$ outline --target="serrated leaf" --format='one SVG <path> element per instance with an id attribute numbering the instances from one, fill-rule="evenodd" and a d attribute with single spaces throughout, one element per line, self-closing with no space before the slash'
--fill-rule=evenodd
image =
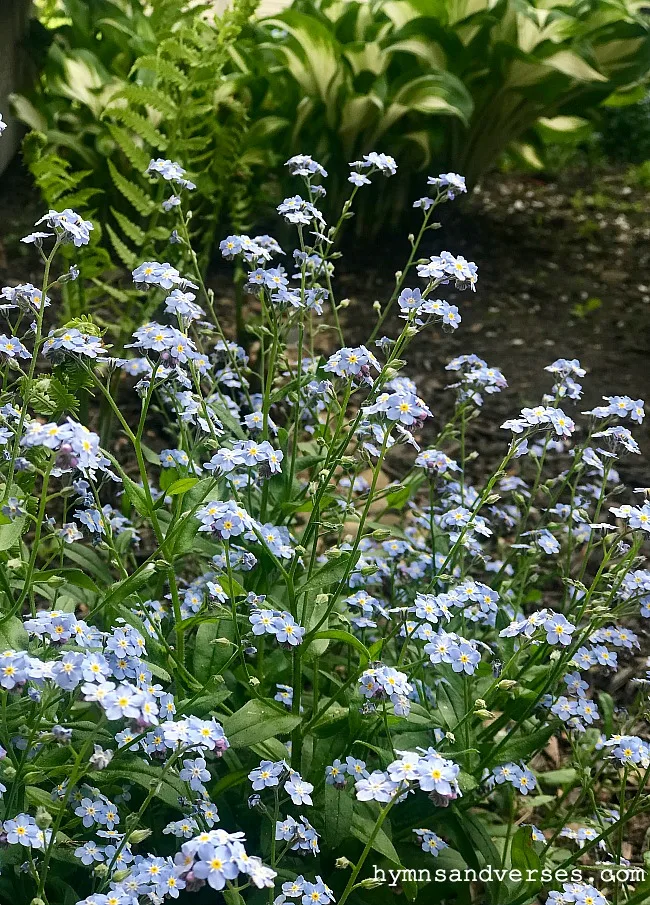
<path id="1" fill-rule="evenodd" d="M 131 70 L 131 74 L 141 69 L 146 69 L 150 70 L 161 77 L 181 87 L 186 87 L 188 83 L 188 78 L 175 64 L 161 57 L 152 55 L 145 55 L 136 60 Z"/>
<path id="2" fill-rule="evenodd" d="M 154 202 L 144 192 L 140 187 L 130 182 L 123 176 L 119 173 L 113 163 L 109 159 L 108 166 L 111 177 L 116 187 L 132 205 L 142 216 L 148 216 L 154 210 Z"/>
<path id="3" fill-rule="evenodd" d="M 114 208 L 111 208 L 111 213 L 120 227 L 124 235 L 132 242 L 137 245 L 143 245 L 146 239 L 146 235 L 143 229 L 133 222 L 122 213 Z"/>
<path id="4" fill-rule="evenodd" d="M 158 131 L 150 120 L 128 107 L 115 107 L 106 111 L 105 116 L 115 119 L 133 130 L 133 132 L 157 150 L 162 151 L 167 147 L 167 139 Z"/>
<path id="5" fill-rule="evenodd" d="M 135 169 L 140 173 L 144 173 L 150 161 L 150 156 L 147 151 L 137 145 L 128 131 L 115 123 L 108 122 L 107 125 L 108 130 L 116 144 Z"/>
<path id="6" fill-rule="evenodd" d="M 130 83 L 118 92 L 114 97 L 122 97 L 135 104 L 141 104 L 144 106 L 149 106 L 155 109 L 164 116 L 169 117 L 173 117 L 176 113 L 176 105 L 164 92 L 153 87 L 148 86 L 135 83 Z"/>

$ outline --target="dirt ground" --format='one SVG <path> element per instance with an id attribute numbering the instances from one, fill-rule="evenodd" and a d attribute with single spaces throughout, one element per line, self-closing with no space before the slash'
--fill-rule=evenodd
<path id="1" fill-rule="evenodd" d="M 432 328 L 418 336 L 409 351 L 407 373 L 416 380 L 421 394 L 442 422 L 449 407 L 449 396 L 439 391 L 453 380 L 443 367 L 452 356 L 473 352 L 503 371 L 510 386 L 499 395 L 487 397 L 483 416 L 472 429 L 483 458 L 492 461 L 502 454 L 505 433 L 497 429 L 502 420 L 517 413 L 521 406 L 537 403 L 553 382 L 543 368 L 558 357 L 579 358 L 588 373 L 583 380 L 585 397 L 574 410 L 580 412 L 598 403 L 603 394 L 628 394 L 634 398 L 650 396 L 650 194 L 626 182 L 623 173 L 611 173 L 598 178 L 576 177 L 557 183 L 523 177 L 496 175 L 460 207 L 442 207 L 443 228 L 429 234 L 423 249 L 425 256 L 446 249 L 475 261 L 480 269 L 477 293 L 449 291 L 439 293 L 459 308 L 464 322 L 452 335 Z M 352 299 L 347 314 L 346 341 L 362 341 L 367 334 L 373 300 L 389 298 L 394 273 L 407 258 L 407 242 L 402 239 L 364 250 L 362 242 L 349 248 L 339 268 L 340 296 Z M 621 477 L 634 486 L 650 485 L 650 431 L 647 423 L 633 430 L 644 451 L 644 457 L 627 456 L 621 463 Z M 407 285 L 419 285 L 415 273 Z"/>

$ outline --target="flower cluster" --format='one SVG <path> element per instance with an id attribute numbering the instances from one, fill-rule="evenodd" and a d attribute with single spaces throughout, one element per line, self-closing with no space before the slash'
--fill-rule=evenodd
<path id="1" fill-rule="evenodd" d="M 65 242 L 83 251 L 93 232 L 81 214 L 51 211 L 41 221 L 49 230 L 25 238 L 46 265 L 42 288 L 26 283 L 3 289 L 0 520 L 0 898 L 16 903 L 68 901 L 73 905 L 136 905 L 214 896 L 306 905 L 351 905 L 372 883 L 371 852 L 403 865 L 430 853 L 438 867 L 486 865 L 595 866 L 596 859 L 617 870 L 648 855 L 642 833 L 626 838 L 625 825 L 643 823 L 650 768 L 647 696 L 650 677 L 643 627 L 650 616 L 650 571 L 644 561 L 650 526 L 650 491 L 625 485 L 624 455 L 641 451 L 631 431 L 644 420 L 644 401 L 612 393 L 587 413 L 577 411 L 587 367 L 563 357 L 547 366 L 548 391 L 503 425 L 511 433 L 493 470 L 471 448 L 475 418 L 490 417 L 495 395 L 507 386 L 505 374 L 469 351 L 448 362 L 451 418 L 433 420 L 426 380 L 408 371 L 408 347 L 416 335 L 461 325 L 458 308 L 437 297 L 437 286 L 477 289 L 477 265 L 433 246 L 431 212 L 467 190 L 462 176 L 451 172 L 429 178 L 430 194 L 415 203 L 423 228 L 387 302 L 373 307 L 369 335 L 361 335 L 338 298 L 337 243 L 360 188 L 396 173 L 393 157 L 373 151 L 351 165 L 348 200 L 339 221 L 329 225 L 319 207 L 329 174 L 312 156 L 295 155 L 286 167 L 304 186 L 278 207 L 296 247 L 285 252 L 271 236 L 230 235 L 219 244 L 254 312 L 244 347 L 229 340 L 189 245 L 197 229 L 181 197 L 194 186 L 175 160 L 153 159 L 146 173 L 174 191 L 159 213 L 174 226 L 168 251 L 133 268 L 133 281 L 146 295 L 146 312 L 127 347 L 87 315 L 61 324 L 60 282 L 79 275 L 68 270 L 56 277 L 57 256 Z M 551 888 L 498 886 L 496 898 L 602 904 L 603 895 L 584 883 L 556 884 Z M 419 899 L 438 895 L 415 878 Z"/>

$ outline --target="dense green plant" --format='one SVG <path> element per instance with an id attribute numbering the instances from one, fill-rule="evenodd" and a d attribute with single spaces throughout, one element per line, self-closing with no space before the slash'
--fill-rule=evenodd
<path id="1" fill-rule="evenodd" d="M 210 4 L 191 5 L 180 0 L 162 0 L 153 4 L 115 0 L 88 4 L 73 0 L 62 0 L 44 14 L 45 33 L 50 42 L 37 85 L 30 96 L 15 98 L 15 111 L 36 131 L 27 138 L 26 159 L 48 206 L 74 206 L 103 225 L 93 237 L 90 256 L 85 248 L 73 253 L 84 270 L 83 276 L 96 281 L 89 291 L 92 298 L 107 290 L 106 270 L 111 263 L 128 266 L 170 234 L 160 223 L 162 195 L 152 200 L 145 171 L 149 161 L 163 153 L 183 157 L 197 185 L 194 212 L 199 260 L 204 267 L 213 246 L 217 224 L 226 219 L 237 229 L 248 229 L 249 207 L 247 188 L 255 156 L 246 153 L 247 111 L 232 91 L 235 82 L 222 74 L 230 46 L 256 6 L 256 0 L 237 0 L 221 19 L 207 19 Z M 89 290 L 67 308 L 74 315 L 86 309 Z M 114 286 L 109 290 L 120 302 L 128 300 L 121 289 Z"/>
<path id="2" fill-rule="evenodd" d="M 335 0 L 297 0 L 290 9 L 256 24 L 248 53 L 237 44 L 236 65 L 249 76 L 256 117 L 271 116 L 276 140 L 287 154 L 308 148 L 336 173 L 344 163 L 357 158 L 380 142 L 418 170 L 431 164 L 461 170 L 472 184 L 509 148 L 535 163 L 543 140 L 584 129 L 584 112 L 647 70 L 649 61 L 648 27 L 637 2 L 568 0 L 534 3 L 527 0 L 372 0 L 366 3 Z M 406 183 L 383 199 L 385 210 L 404 204 L 410 186 Z M 341 186 L 331 186 L 337 200 Z"/>
<path id="3" fill-rule="evenodd" d="M 187 251 L 187 271 L 151 259 L 131 273 L 147 317 L 123 348 L 109 347 L 92 317 L 51 328 L 61 286 L 81 279 L 58 255 L 66 247 L 85 248 L 99 226 L 71 210 L 48 210 L 25 239 L 41 253 L 43 282 L 2 288 L 0 467 L 0 902 L 15 905 L 282 905 L 393 905 L 397 882 L 406 902 L 429 905 L 646 905 L 649 885 L 641 866 L 648 847 L 640 832 L 650 811 L 649 666 L 632 658 L 643 637 L 626 626 L 650 618 L 650 571 L 643 553 L 650 531 L 650 490 L 625 493 L 616 474 L 620 458 L 641 453 L 630 428 L 644 421 L 644 400 L 617 395 L 584 412 L 579 361 L 559 359 L 547 366 L 549 393 L 502 425 L 502 459 L 494 471 L 476 477 L 468 429 L 489 397 L 507 386 L 503 373 L 470 353 L 448 363 L 453 401 L 447 424 L 437 420 L 406 371 L 410 345 L 419 333 L 460 327 L 460 310 L 438 296 L 449 288 L 476 290 L 478 266 L 445 250 L 421 259 L 421 240 L 431 240 L 436 209 L 467 191 L 463 178 L 452 172 L 428 179 L 428 196 L 419 200 L 420 229 L 389 296 L 366 313 L 366 346 L 350 336 L 337 295 L 338 242 L 360 196 L 384 185 L 398 167 L 392 156 L 372 152 L 348 170 L 348 197 L 334 226 L 320 212 L 325 170 L 306 154 L 287 161 L 301 191 L 277 206 L 295 243 L 282 247 L 270 236 L 229 235 L 220 242 L 221 254 L 241 267 L 257 307 L 256 346 L 248 352 L 229 339 L 191 248 L 190 187 L 178 162 L 152 161 L 158 184 L 181 199 L 163 214 Z M 95 428 L 97 399 L 105 399 L 119 428 L 101 438 Z M 605 690 L 621 665 L 630 681 L 623 707 Z M 51 178 L 83 192 L 68 171 Z M 400 469 L 400 483 L 387 481 L 388 467 Z"/>

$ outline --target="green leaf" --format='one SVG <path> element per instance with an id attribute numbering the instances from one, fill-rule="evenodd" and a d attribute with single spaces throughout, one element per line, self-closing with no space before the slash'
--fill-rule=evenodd
<path id="1" fill-rule="evenodd" d="M 541 864 L 539 856 L 533 847 L 531 826 L 521 826 L 514 835 L 512 840 L 510 853 L 512 866 L 522 872 L 525 879 L 529 870 L 535 871 L 535 876 L 539 876 L 539 872 L 541 868 Z M 529 884 L 527 890 L 531 895 L 542 885 L 538 882 L 535 884 Z"/>
<path id="2" fill-rule="evenodd" d="M 561 50 L 551 56 L 546 58 L 542 61 L 544 65 L 554 69 L 573 79 L 580 81 L 595 81 L 606 82 L 607 78 L 588 64 L 588 63 L 577 54 L 569 50 Z"/>
<path id="3" fill-rule="evenodd" d="M 193 674 L 200 682 L 207 682 L 211 676 L 219 674 L 233 653 L 234 645 L 226 641 L 234 642 L 235 634 L 232 619 L 222 618 L 214 621 L 200 623 L 196 633 L 192 668 Z M 220 638 L 227 639 L 221 643 L 213 643 Z"/>
<path id="4" fill-rule="evenodd" d="M 136 60 L 131 70 L 131 74 L 141 69 L 147 69 L 152 71 L 161 77 L 181 87 L 186 87 L 188 83 L 187 76 L 176 66 L 170 61 L 158 56 L 150 55 L 145 55 Z"/>
<path id="5" fill-rule="evenodd" d="M 4 617 L 0 618 L 0 651 L 15 649 L 16 650 L 27 650 L 29 637 L 21 619 L 16 616 L 12 616 L 9 618 Z"/>
<path id="6" fill-rule="evenodd" d="M 111 213 L 119 225 L 124 235 L 132 242 L 137 245 L 143 245 L 146 240 L 146 234 L 140 227 L 133 223 L 123 214 L 114 208 L 111 208 Z"/>
<path id="7" fill-rule="evenodd" d="M 166 490 L 166 494 L 172 496 L 184 494 L 197 484 L 199 479 L 195 477 L 186 477 L 174 481 Z"/>
<path id="8" fill-rule="evenodd" d="M 324 836 L 327 845 L 333 849 L 338 848 L 350 833 L 353 816 L 353 801 L 347 789 L 337 789 L 334 785 L 326 784 L 324 792 Z"/>
<path id="9" fill-rule="evenodd" d="M 152 87 L 143 85 L 136 83 L 129 83 L 117 93 L 114 97 L 123 97 L 133 104 L 140 104 L 147 107 L 152 107 L 164 116 L 170 118 L 176 115 L 176 106 L 165 92 Z"/>
<path id="10" fill-rule="evenodd" d="M 56 569 L 36 571 L 33 576 L 34 582 L 48 582 L 50 578 L 63 578 L 65 582 L 90 591 L 96 594 L 102 593 L 99 588 L 92 578 L 80 569 L 73 569 L 63 568 L 61 569 Z"/>
<path id="11" fill-rule="evenodd" d="M 280 712 L 273 704 L 255 699 L 246 703 L 242 708 L 223 720 L 223 728 L 232 748 L 245 748 L 265 741 L 280 735 L 288 735 L 301 721 L 301 716 Z"/>
<path id="12" fill-rule="evenodd" d="M 8 550 L 14 546 L 19 541 L 22 534 L 26 527 L 27 515 L 16 516 L 9 524 L 4 524 L 0 525 L 0 551 Z"/>
<path id="13" fill-rule="evenodd" d="M 137 591 L 151 579 L 155 572 L 153 563 L 149 563 L 127 578 L 114 584 L 104 600 L 99 604 L 99 609 L 108 606 L 114 606 L 122 602 Z M 94 607 L 96 611 L 98 607 Z"/>
<path id="14" fill-rule="evenodd" d="M 119 258 L 126 268 L 131 269 L 135 264 L 136 258 L 135 253 L 132 252 L 121 238 L 117 234 L 110 224 L 106 223 L 105 228 L 115 251 Z"/>
<path id="15" fill-rule="evenodd" d="M 132 129 L 134 133 L 140 137 L 151 146 L 159 150 L 164 150 L 167 145 L 167 140 L 155 127 L 151 121 L 130 107 L 113 107 L 106 111 L 106 116 L 111 117 L 126 126 Z"/>
<path id="16" fill-rule="evenodd" d="M 130 503 L 139 514 L 144 517 L 149 517 L 151 514 L 149 503 L 144 489 L 125 474 L 123 480 L 125 493 Z"/>
<path id="17" fill-rule="evenodd" d="M 292 40 L 281 48 L 287 67 L 306 95 L 316 95 L 326 103 L 333 97 L 338 86 L 342 80 L 341 51 L 334 34 L 317 18 L 291 8 L 279 16 L 265 21 L 265 25 L 282 29 L 290 34 Z"/>
<path id="18" fill-rule="evenodd" d="M 78 565 L 86 572 L 94 576 L 99 583 L 105 586 L 110 585 L 114 579 L 106 564 L 95 550 L 79 545 L 66 545 L 64 547 L 64 555 Z"/>
<path id="19" fill-rule="evenodd" d="M 487 767 L 509 762 L 528 761 L 532 755 L 544 749 L 555 730 L 553 726 L 545 726 L 537 730 L 510 740 L 487 761 Z"/>
<path id="20" fill-rule="evenodd" d="M 153 211 L 154 207 L 154 203 L 150 197 L 138 186 L 128 181 L 125 177 L 121 175 L 112 162 L 108 159 L 108 168 L 112 179 L 117 189 L 131 204 L 142 216 L 149 216 Z"/>
<path id="21" fill-rule="evenodd" d="M 297 594 L 315 595 L 321 593 L 322 590 L 332 584 L 340 582 L 345 575 L 350 565 L 350 554 L 344 554 L 334 559 L 329 561 L 308 580 L 307 582 L 297 589 Z M 358 552 L 350 570 L 351 571 L 359 557 Z"/>
<path id="22" fill-rule="evenodd" d="M 127 755 L 114 758 L 111 766 L 102 772 L 102 784 L 114 783 L 122 788 L 125 781 L 130 781 L 149 791 L 154 783 L 156 787 L 155 796 L 176 810 L 183 810 L 179 804 L 179 797 L 187 796 L 187 788 L 184 782 L 168 770 L 163 776 L 161 768 L 147 763 L 139 757 Z"/>
<path id="23" fill-rule="evenodd" d="M 108 122 L 107 127 L 116 144 L 124 154 L 136 171 L 143 174 L 148 165 L 150 158 L 146 151 L 135 143 L 127 130 L 113 123 Z"/>
<path id="24" fill-rule="evenodd" d="M 538 775 L 540 784 L 552 786 L 563 785 L 567 785 L 575 782 L 577 778 L 577 771 L 573 768 L 563 768 L 557 770 L 541 772 Z"/>
<path id="25" fill-rule="evenodd" d="M 366 845 L 375 828 L 376 822 L 376 818 L 362 814 L 355 809 L 352 819 L 350 829 L 350 833 Z M 396 864 L 400 863 L 399 856 L 383 826 L 376 835 L 372 844 L 372 848 Z"/>
<path id="26" fill-rule="evenodd" d="M 369 662 L 371 658 L 368 650 L 362 642 L 357 637 L 350 633 L 343 630 L 333 629 L 329 629 L 318 632 L 313 636 L 314 640 L 325 639 L 337 640 L 353 648 L 360 654 L 361 658 L 360 665 L 365 667 Z"/>

